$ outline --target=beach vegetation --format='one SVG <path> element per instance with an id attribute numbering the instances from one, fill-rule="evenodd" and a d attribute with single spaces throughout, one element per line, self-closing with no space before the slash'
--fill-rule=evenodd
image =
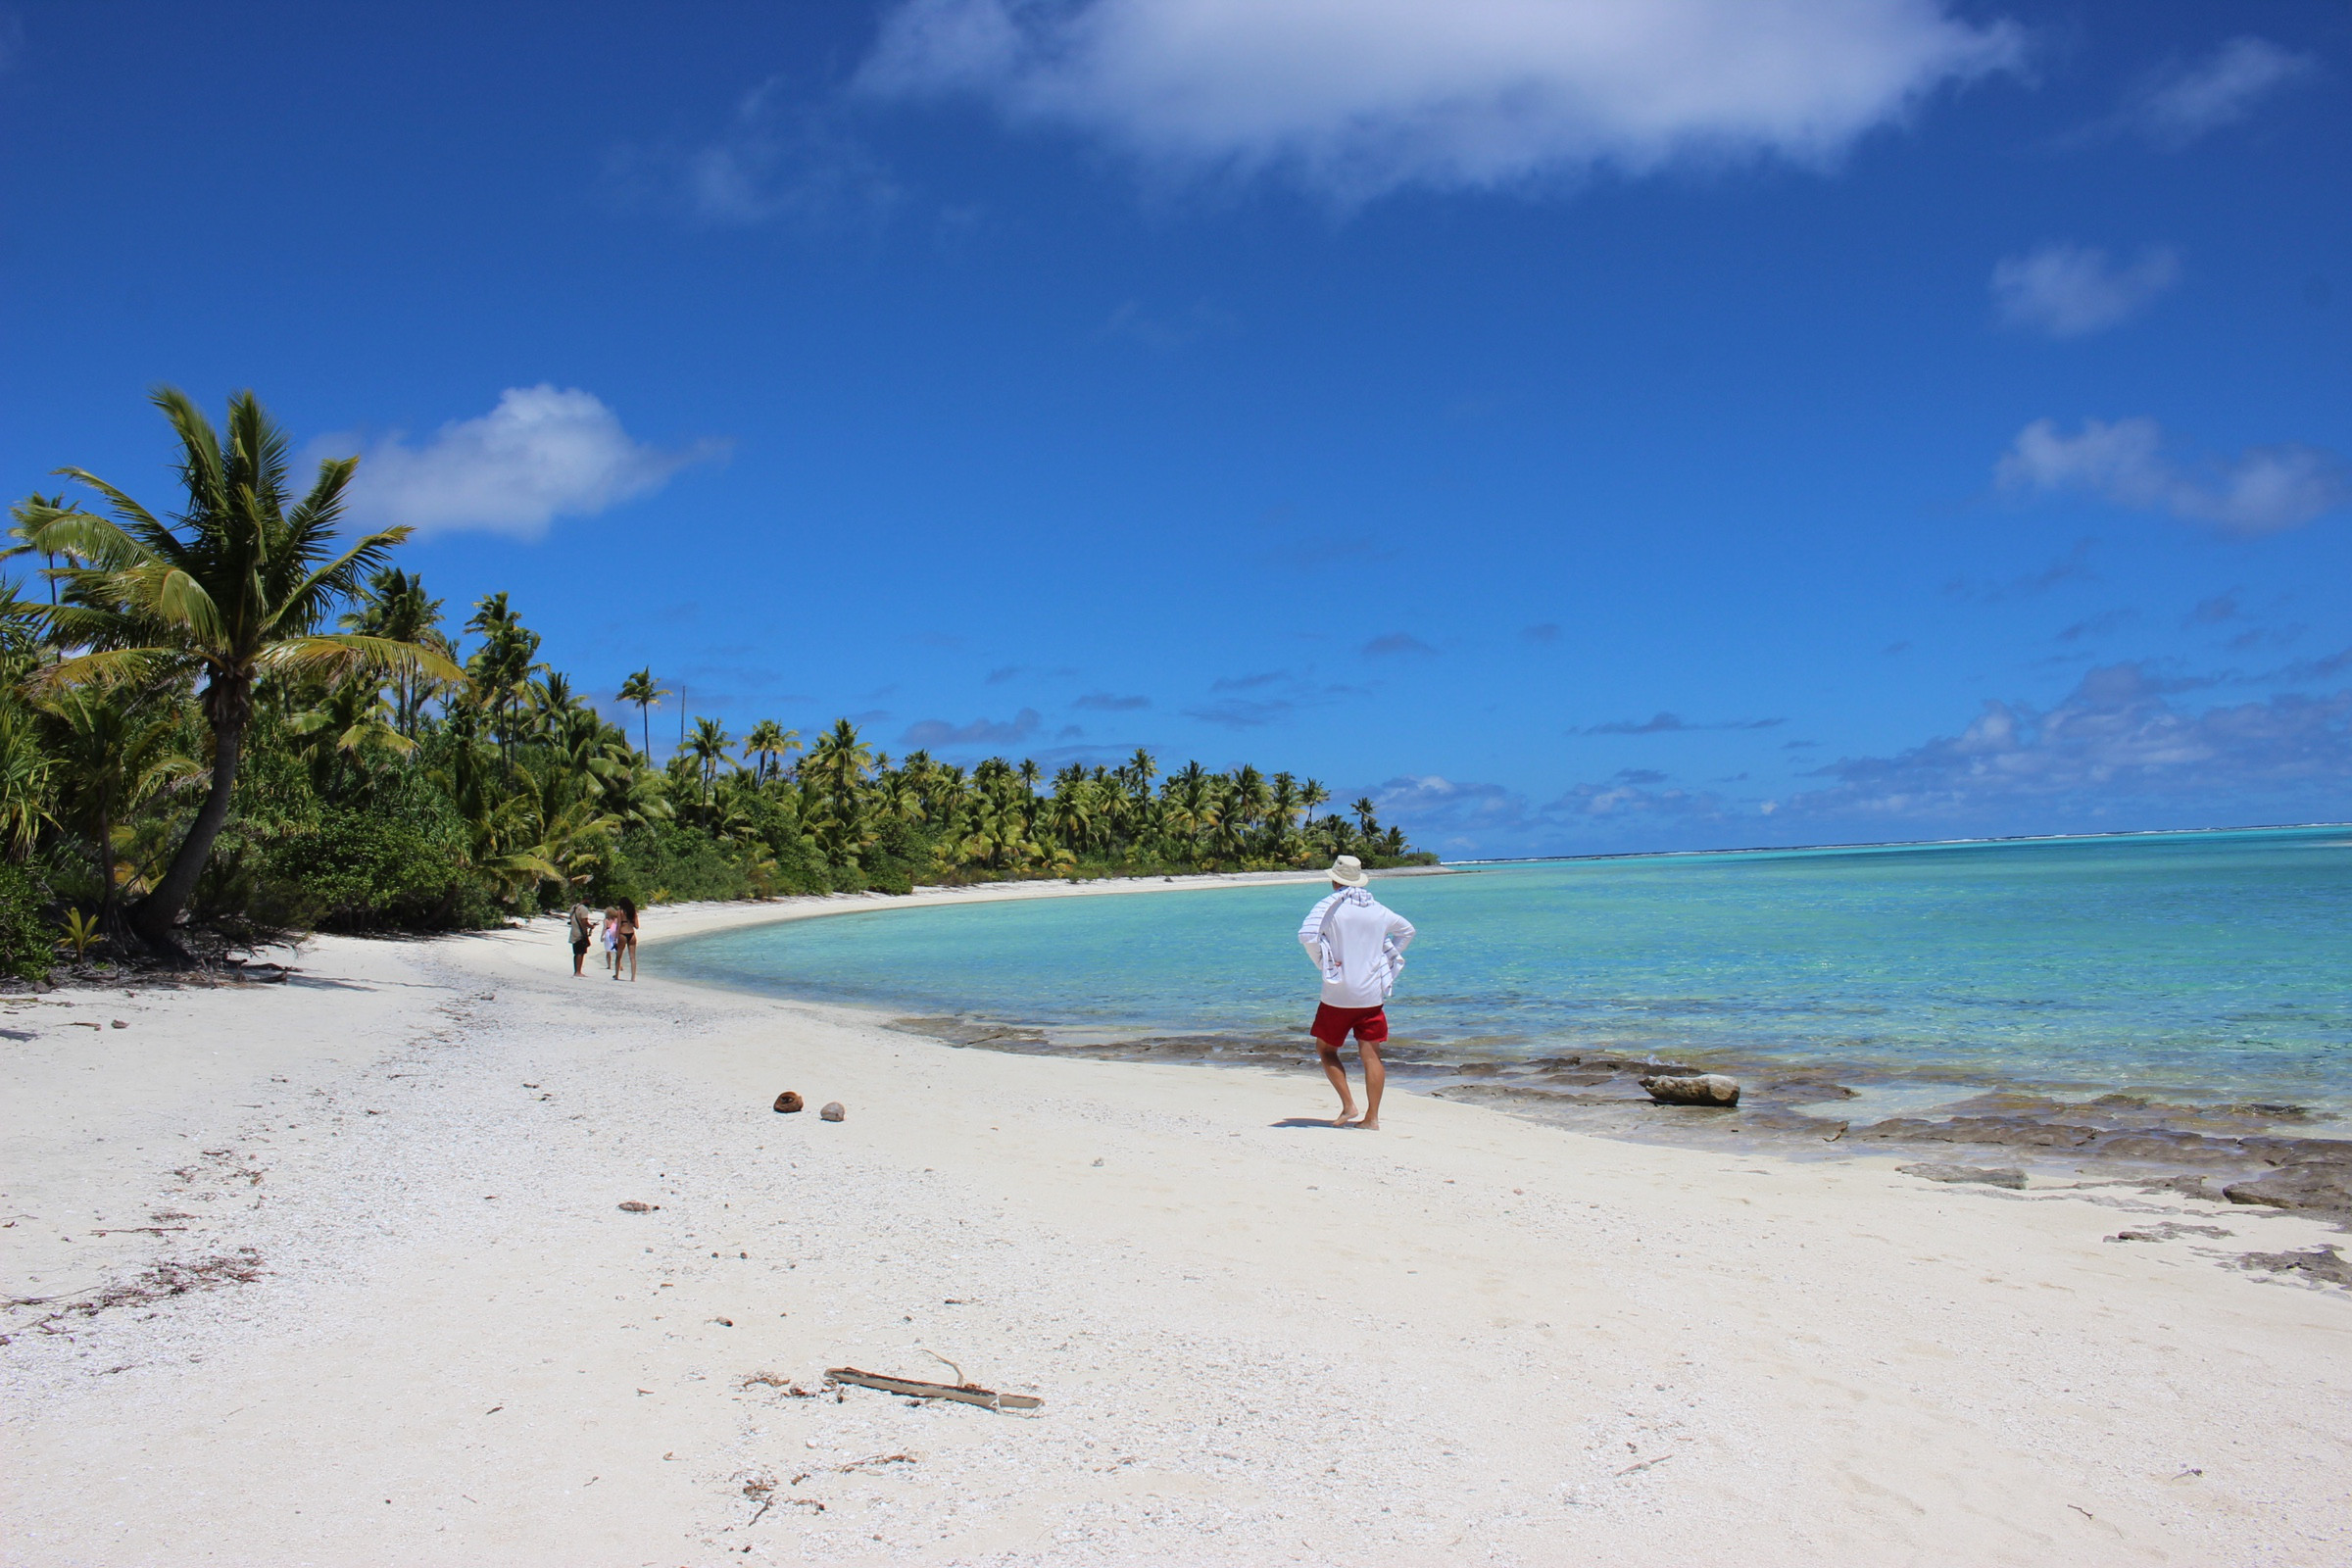
<path id="1" fill-rule="evenodd" d="M 628 676 L 604 710 L 543 657 L 543 640 L 508 592 L 483 595 L 453 629 L 445 604 L 394 560 L 403 528 L 344 537 L 340 515 L 357 460 L 327 459 L 298 495 L 284 435 L 250 393 L 233 397 L 220 430 L 179 392 L 154 394 L 172 435 L 182 495 L 164 516 L 89 471 L 61 469 L 89 500 L 34 495 L 14 509 L 1 559 L 24 559 L 40 583 L 0 579 L 0 969 L 25 979 L 47 970 L 63 929 L 125 957 L 180 959 L 190 934 L 291 928 L 376 931 L 467 928 L 584 901 L 735 900 L 797 893 L 907 892 L 919 883 L 1306 867 L 1349 852 L 1378 866 L 1423 858 L 1362 800 L 1343 816 L 1320 782 L 1246 764 L 1219 773 L 1195 760 L 1166 771 L 1151 753 L 1049 773 L 1035 759 L 989 758 L 967 766 L 916 751 L 895 760 L 845 717 L 811 739 L 763 717 L 738 740 L 717 717 L 680 713 L 679 746 L 663 760 L 651 756 L 650 709 L 674 695 L 647 666 Z"/>

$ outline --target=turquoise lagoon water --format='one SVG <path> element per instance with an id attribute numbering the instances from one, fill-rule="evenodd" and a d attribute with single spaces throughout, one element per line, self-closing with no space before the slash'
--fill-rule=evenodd
<path id="1" fill-rule="evenodd" d="M 1391 1009 L 1400 1055 L 1421 1061 L 1508 1063 L 1594 1052 L 1739 1067 L 1788 1067 L 1898 1094 L 1904 1084 L 2032 1089 L 2066 1096 L 2128 1090 L 2189 1102 L 2270 1101 L 2352 1113 L 2352 828 L 2248 830 L 2088 839 L 1586 859 L 1471 867 L 1452 875 L 1385 879 L 1375 890 L 1421 930 Z M 1314 889 L 1224 886 L 1144 895 L 875 910 L 743 929 L 676 944 L 669 961 L 702 978 L 787 994 L 1041 1027 L 1073 1041 L 1174 1035 L 1301 1043 L 1315 979 L 1293 938 Z"/>

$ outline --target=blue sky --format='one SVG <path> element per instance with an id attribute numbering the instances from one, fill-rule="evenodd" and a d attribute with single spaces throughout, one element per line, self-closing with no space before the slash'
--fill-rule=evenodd
<path id="1" fill-rule="evenodd" d="M 453 609 L 506 588 L 559 665 L 600 693 L 642 664 L 737 731 L 765 716 L 806 731 L 848 713 L 889 752 L 1255 761 L 1375 796 L 1426 845 L 1468 856 L 2176 827 L 2352 817 L 2352 15 L 2339 5 L 1514 0 L 919 0 L 915 3 L 328 7 L 20 2 L 0 7 L 0 333 L 9 364 L 0 478 L 22 496 L 68 463 L 168 501 L 168 450 L 145 389 L 176 383 L 211 405 L 249 385 L 316 451 L 364 453 L 358 514 L 417 527 L 410 561 Z"/>

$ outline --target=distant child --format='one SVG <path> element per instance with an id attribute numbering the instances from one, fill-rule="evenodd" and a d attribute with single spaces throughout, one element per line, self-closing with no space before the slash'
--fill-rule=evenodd
<path id="1" fill-rule="evenodd" d="M 600 937 L 603 953 L 603 959 L 609 971 L 615 970 L 620 913 L 616 906 L 606 909 Z"/>
<path id="2" fill-rule="evenodd" d="M 1384 1006 L 1403 966 L 1403 954 L 1416 934 L 1413 925 L 1373 899 L 1366 886 L 1368 879 L 1356 856 L 1339 856 L 1329 873 L 1334 892 L 1312 907 L 1297 937 L 1324 977 L 1320 1002 L 1310 1032 L 1318 1044 L 1322 1066 L 1342 1102 L 1334 1126 L 1376 1130 L 1386 1077 L 1378 1047 L 1389 1038 Z M 1359 1121 L 1340 1051 L 1351 1031 L 1357 1041 L 1367 1102 Z"/>

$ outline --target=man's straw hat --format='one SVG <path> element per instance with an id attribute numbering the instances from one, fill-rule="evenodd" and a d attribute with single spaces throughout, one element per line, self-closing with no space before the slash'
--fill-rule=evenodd
<path id="1" fill-rule="evenodd" d="M 1350 855 L 1340 855 L 1335 860 L 1329 873 L 1330 881 L 1348 887 L 1364 887 L 1369 880 L 1358 858 Z"/>

